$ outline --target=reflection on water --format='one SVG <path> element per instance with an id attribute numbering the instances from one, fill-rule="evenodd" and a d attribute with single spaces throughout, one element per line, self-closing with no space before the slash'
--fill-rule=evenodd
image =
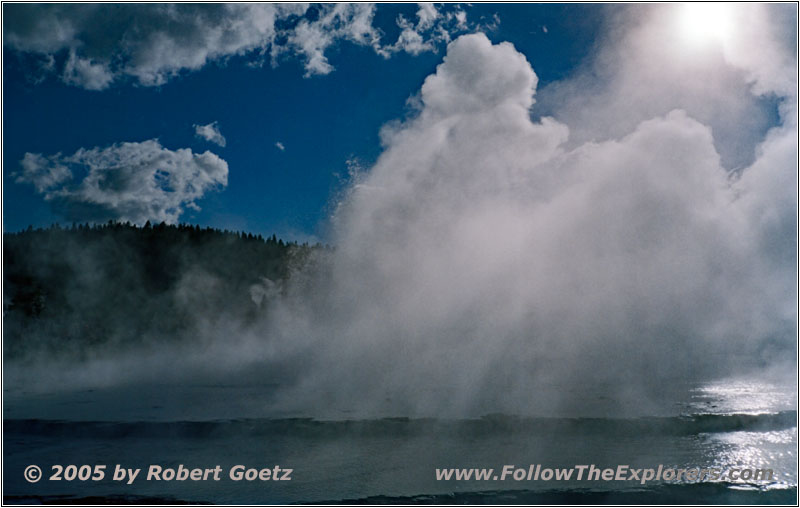
<path id="1" fill-rule="evenodd" d="M 760 381 L 736 380 L 729 380 L 710 383 L 690 390 L 691 397 L 689 405 L 692 413 L 723 413 L 754 414 L 796 409 L 797 393 L 791 386 L 781 386 Z"/>
<path id="2" fill-rule="evenodd" d="M 736 488 L 779 488 L 794 487 L 798 485 L 797 456 L 798 428 L 795 426 L 787 429 L 758 431 L 741 431 L 703 434 L 699 435 L 699 447 L 706 449 L 711 462 L 708 466 L 727 470 L 735 468 L 773 469 L 775 476 L 774 482 L 755 485 L 737 485 Z M 797 409 L 797 391 L 792 385 L 781 386 L 767 382 L 737 379 L 711 383 L 692 389 L 689 407 L 694 414 L 768 414 Z"/>
<path id="3" fill-rule="evenodd" d="M 592 396 L 585 415 L 520 417 L 504 415 L 464 419 L 361 419 L 322 421 L 306 418 L 287 419 L 268 404 L 274 385 L 184 385 L 123 388 L 53 394 L 15 394 L 5 397 L 4 469 L 5 495 L 84 496 L 148 495 L 224 503 L 274 503 L 366 498 L 370 496 L 437 496 L 443 503 L 470 492 L 490 492 L 487 502 L 533 502 L 537 499 L 509 491 L 548 492 L 559 489 L 574 493 L 563 499 L 576 503 L 586 490 L 638 492 L 648 488 L 677 502 L 682 498 L 708 503 L 751 502 L 729 492 L 794 491 L 798 483 L 797 458 L 796 396 L 794 390 L 761 381 L 716 382 L 686 390 L 684 400 L 656 413 L 631 415 L 600 409 L 604 399 Z M 776 473 L 773 482 L 718 483 L 713 487 L 686 485 L 679 491 L 633 482 L 477 482 L 435 481 L 435 467 L 472 467 L 501 468 L 506 464 L 537 464 L 557 468 L 591 463 L 604 468 L 626 463 L 634 468 L 674 467 L 681 468 L 770 468 Z M 151 463 L 197 467 L 238 464 L 293 467 L 298 473 L 287 485 L 235 484 L 229 481 L 191 485 L 142 482 L 129 486 L 101 482 L 94 485 L 41 483 L 33 487 L 22 480 L 21 470 L 31 464 L 68 463 L 117 464 L 144 467 Z M 585 498 L 601 503 L 606 498 Z"/>
<path id="4" fill-rule="evenodd" d="M 714 453 L 714 461 L 712 467 L 728 468 L 749 468 L 758 469 L 765 468 L 772 469 L 775 475 L 774 482 L 767 484 L 772 487 L 797 486 L 797 426 L 789 429 L 766 432 L 750 432 L 746 431 L 715 434 L 704 436 L 709 442 L 709 447 Z"/>

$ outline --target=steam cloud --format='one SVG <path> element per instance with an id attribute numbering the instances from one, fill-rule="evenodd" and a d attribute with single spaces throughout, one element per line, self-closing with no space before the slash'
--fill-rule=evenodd
<path id="1" fill-rule="evenodd" d="M 538 80 L 530 62 L 509 43 L 492 44 L 483 34 L 465 35 L 450 43 L 444 61 L 422 84 L 416 116 L 384 127 L 384 152 L 368 173 L 356 181 L 334 216 L 336 251 L 295 276 L 281 298 L 258 293 L 267 316 L 257 329 L 211 330 L 235 340 L 214 340 L 204 351 L 220 369 L 257 365 L 266 371 L 279 366 L 294 373 L 279 391 L 279 403 L 290 408 L 311 408 L 319 414 L 340 409 L 407 415 L 480 414 L 495 411 L 522 413 L 578 403 L 576 393 L 601 385 L 611 399 L 627 395 L 650 399 L 679 380 L 706 380 L 742 369 L 770 367 L 785 357 L 794 358 L 796 325 L 797 124 L 796 55 L 769 37 L 771 9 L 766 6 L 751 6 L 745 43 L 761 49 L 763 59 L 728 47 L 708 57 L 734 80 L 713 82 L 702 93 L 719 100 L 703 110 L 697 97 L 671 91 L 692 89 L 707 77 L 669 71 L 679 63 L 670 59 L 658 81 L 657 69 L 615 65 L 606 69 L 606 86 L 578 92 L 587 75 L 547 86 L 547 105 L 554 115 L 541 117 L 534 102 Z M 730 118 L 745 117 L 766 93 L 778 98 L 780 122 L 752 146 L 747 167 L 733 168 L 723 163 L 720 152 L 736 143 L 702 121 L 727 104 L 739 105 Z M 644 62 L 653 51 L 662 55 L 664 40 L 632 45 L 660 17 L 651 15 L 599 54 L 599 63 L 624 55 L 632 62 Z M 636 99 L 622 107 L 639 75 L 647 77 L 645 94 L 656 98 L 656 107 Z M 59 182 L 61 172 L 54 165 L 46 181 Z"/>
<path id="2" fill-rule="evenodd" d="M 573 393 L 603 385 L 611 398 L 630 396 L 652 398 L 681 380 L 698 381 L 771 364 L 794 351 L 796 293 L 794 287 L 796 211 L 796 99 L 791 86 L 770 86 L 791 78 L 793 66 L 771 54 L 781 65 L 753 68 L 741 60 L 717 62 L 744 69 L 754 94 L 773 93 L 781 97 L 781 123 L 755 149 L 755 162 L 737 174 L 723 167 L 712 130 L 681 108 L 643 120 L 623 136 L 568 147 L 569 126 L 549 116 L 533 122 L 529 116 L 538 79 L 526 59 L 508 43 L 494 45 L 482 34 L 463 36 L 450 45 L 443 63 L 422 84 L 419 115 L 405 123 L 388 126 L 383 133 L 384 153 L 366 177 L 356 184 L 336 216 L 338 250 L 331 261 L 329 286 L 311 306 L 305 293 L 277 319 L 269 339 L 312 357 L 298 387 L 286 399 L 315 407 L 357 407 L 368 412 L 393 411 L 403 414 L 478 414 L 491 411 L 526 412 L 536 407 L 570 405 Z M 764 37 L 755 44 L 780 54 L 780 48 Z M 662 89 L 677 85 L 665 75 Z M 596 108 L 588 114 L 605 115 L 604 108 Z M 291 338 L 281 330 L 303 331 Z M 659 97 L 661 88 L 646 91 Z"/>

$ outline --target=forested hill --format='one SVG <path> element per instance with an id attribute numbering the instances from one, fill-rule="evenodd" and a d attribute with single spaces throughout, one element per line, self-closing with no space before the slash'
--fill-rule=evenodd
<path id="1" fill-rule="evenodd" d="M 98 347 L 124 347 L 150 341 L 181 340 L 191 335 L 194 329 L 224 316 L 233 317 L 245 323 L 257 317 L 262 299 L 271 291 L 278 291 L 291 269 L 321 247 L 287 243 L 273 236 L 267 239 L 254 235 L 188 225 L 133 225 L 110 222 L 104 225 L 75 225 L 70 228 L 31 229 L 3 235 L 3 266 L 4 358 L 15 358 L 32 351 L 41 352 L 83 354 Z"/>

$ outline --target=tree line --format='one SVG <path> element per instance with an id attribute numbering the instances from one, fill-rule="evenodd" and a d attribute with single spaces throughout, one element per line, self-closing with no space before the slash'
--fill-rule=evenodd
<path id="1" fill-rule="evenodd" d="M 24 231 L 3 234 L 3 266 L 4 358 L 18 358 L 34 352 L 66 353 L 82 355 L 97 347 L 117 348 L 164 341 L 184 340 L 199 328 L 224 318 L 231 318 L 243 323 L 253 322 L 262 311 L 259 300 L 253 298 L 252 289 L 266 283 L 277 288 L 314 253 L 326 250 L 329 246 L 289 243 L 276 237 L 183 224 L 146 224 L 141 227 L 127 223 L 110 221 L 104 224 L 74 224 L 70 227 L 28 228 Z"/>

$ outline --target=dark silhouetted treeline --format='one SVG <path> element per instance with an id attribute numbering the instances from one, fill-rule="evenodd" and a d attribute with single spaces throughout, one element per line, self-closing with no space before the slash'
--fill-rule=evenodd
<path id="1" fill-rule="evenodd" d="M 65 228 L 55 225 L 47 229 L 32 229 L 3 235 L 4 272 L 3 289 L 4 337 L 4 358 L 17 358 L 33 351 L 84 356 L 97 347 L 119 347 L 188 339 L 200 328 L 210 326 L 226 317 L 244 324 L 252 322 L 262 313 L 263 295 L 279 292 L 290 271 L 304 262 L 310 254 L 325 247 L 285 242 L 277 238 L 187 225 L 135 225 L 110 222 L 103 225 L 75 225 Z"/>

